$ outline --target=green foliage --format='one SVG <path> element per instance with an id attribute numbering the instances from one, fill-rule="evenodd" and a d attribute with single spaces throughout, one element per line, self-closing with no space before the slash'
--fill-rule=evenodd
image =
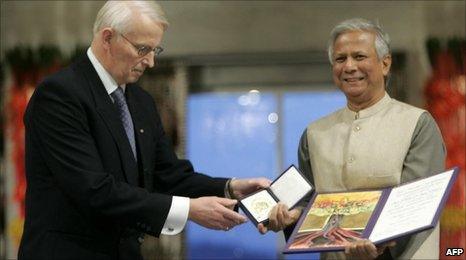
<path id="1" fill-rule="evenodd" d="M 64 66 L 68 64 L 79 56 L 85 54 L 87 47 L 77 46 L 73 52 L 68 56 L 63 55 L 59 48 L 53 45 L 42 45 L 37 48 L 33 48 L 29 46 L 19 45 L 5 52 L 5 61 L 2 62 L 2 65 L 11 67 L 12 71 L 23 72 L 40 69 L 45 69 L 54 66 Z"/>
<path id="2" fill-rule="evenodd" d="M 432 67 L 435 67 L 436 58 L 437 56 L 441 51 L 441 44 L 439 39 L 435 38 L 429 38 L 426 43 L 427 50 L 430 63 Z"/>
<path id="3" fill-rule="evenodd" d="M 464 71 L 464 63 L 466 48 L 466 40 L 456 37 L 451 38 L 447 40 L 441 40 L 437 38 L 431 37 L 426 42 L 426 46 L 430 63 L 432 67 L 435 67 L 436 63 L 437 56 L 441 53 L 445 51 L 449 52 L 454 59 L 457 67 Z"/>

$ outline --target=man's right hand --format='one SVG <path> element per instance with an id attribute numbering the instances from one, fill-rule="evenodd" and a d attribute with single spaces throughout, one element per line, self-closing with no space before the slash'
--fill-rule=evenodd
<path id="1" fill-rule="evenodd" d="M 237 203 L 237 200 L 230 199 L 217 197 L 202 197 L 194 199 L 190 199 L 190 206 L 188 218 L 198 224 L 207 228 L 221 230 L 228 230 L 232 228 L 237 225 L 241 224 L 247 221 L 246 217 L 232 210 Z"/>

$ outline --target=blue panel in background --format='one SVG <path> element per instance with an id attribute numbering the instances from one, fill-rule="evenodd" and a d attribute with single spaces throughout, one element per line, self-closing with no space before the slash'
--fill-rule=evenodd
<path id="1" fill-rule="evenodd" d="M 283 160 L 284 168 L 291 164 L 298 166 L 297 152 L 299 141 L 304 130 L 308 124 L 345 106 L 346 102 L 345 96 L 340 91 L 330 92 L 314 92 L 292 93 L 283 94 L 281 115 L 282 121 Z M 319 259 L 319 254 L 304 254 L 286 255 L 285 259 Z"/>
<path id="2" fill-rule="evenodd" d="M 291 164 L 297 165 L 297 148 L 302 132 L 310 122 L 329 114 L 346 105 L 344 94 L 336 92 L 307 92 L 282 94 L 280 120 L 277 121 L 277 97 L 273 94 L 264 93 L 234 94 L 201 94 L 190 96 L 188 100 L 187 139 L 187 156 L 193 163 L 196 170 L 214 176 L 244 178 L 262 176 L 273 179 L 284 169 L 278 169 L 278 154 L 282 154 L 283 168 Z M 271 232 L 265 235 L 260 235 L 254 226 L 249 223 L 239 226 L 228 232 L 209 230 L 189 222 L 187 229 L 187 259 L 217 259 L 221 258 L 238 259 L 277 259 L 277 251 L 284 245 L 277 247 L 277 235 Z M 285 255 L 285 259 L 318 259 L 318 254 L 299 254 L 297 255 Z M 277 122 L 281 124 L 282 134 L 282 140 L 277 140 L 278 132 Z M 282 142 L 283 151 L 278 152 L 278 141 Z"/>
<path id="3" fill-rule="evenodd" d="M 283 138 L 283 142 L 284 166 L 295 164 L 297 167 L 297 152 L 299 141 L 304 130 L 310 123 L 335 111 L 346 106 L 346 97 L 339 91 L 322 91 L 320 92 L 303 92 L 287 93 L 283 95 L 281 116 L 282 120 Z"/>
<path id="4" fill-rule="evenodd" d="M 277 109 L 276 97 L 271 94 L 214 94 L 210 93 L 190 96 L 188 100 L 187 137 L 187 155 L 194 165 L 196 171 L 206 173 L 212 176 L 245 178 L 262 176 L 272 179 L 278 174 L 277 163 L 276 142 L 278 128 L 273 119 Z M 275 233 L 270 232 L 266 235 L 260 235 L 257 230 L 250 222 L 236 227 L 228 232 L 209 230 L 189 221 L 187 229 L 187 259 L 217 259 L 221 258 L 250 259 L 273 259 L 277 258 L 276 247 L 277 242 Z"/>

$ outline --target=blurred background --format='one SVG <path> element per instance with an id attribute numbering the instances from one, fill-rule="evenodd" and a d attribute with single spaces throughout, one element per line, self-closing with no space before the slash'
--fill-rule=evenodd
<path id="1" fill-rule="evenodd" d="M 156 69 L 151 69 L 140 80 L 141 85 L 152 94 L 161 113 L 165 129 L 181 157 L 191 159 L 196 170 L 215 176 L 255 177 L 264 176 L 273 179 L 291 164 L 297 164 L 297 148 L 300 135 L 309 123 L 344 106 L 345 98 L 333 85 L 330 66 L 325 49 L 331 29 L 341 20 L 357 17 L 378 21 L 390 36 L 393 54 L 392 77 L 387 91 L 394 98 L 429 110 L 438 122 L 448 149 L 447 167 L 460 166 L 461 172 L 441 219 L 441 252 L 450 247 L 465 247 L 465 49 L 465 1 L 160 1 L 170 23 L 162 45 L 165 50 L 160 58 Z M 0 199 L 0 259 L 15 259 L 24 219 L 24 129 L 22 118 L 28 100 L 38 82 L 45 76 L 65 66 L 78 55 L 82 55 L 90 44 L 94 19 L 104 1 L 5 1 L 1 3 L 0 50 Z M 274 259 L 319 258 L 315 255 L 286 256 L 280 253 L 285 244 L 282 233 L 260 235 L 250 222 L 228 232 L 210 231 L 190 222 L 182 235 L 172 237 L 146 238 L 142 249 L 146 259 L 219 259 Z"/>

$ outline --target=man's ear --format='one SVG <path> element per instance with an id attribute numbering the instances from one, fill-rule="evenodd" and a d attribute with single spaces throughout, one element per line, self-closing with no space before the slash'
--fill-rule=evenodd
<path id="1" fill-rule="evenodd" d="M 388 54 L 384 56 L 382 60 L 382 67 L 383 75 L 386 76 L 389 74 L 392 62 L 392 59 L 390 54 Z"/>
<path id="2" fill-rule="evenodd" d="M 104 28 L 101 32 L 102 39 L 102 44 L 106 47 L 108 47 L 109 46 L 112 39 L 113 38 L 115 37 L 115 31 L 110 28 Z"/>

